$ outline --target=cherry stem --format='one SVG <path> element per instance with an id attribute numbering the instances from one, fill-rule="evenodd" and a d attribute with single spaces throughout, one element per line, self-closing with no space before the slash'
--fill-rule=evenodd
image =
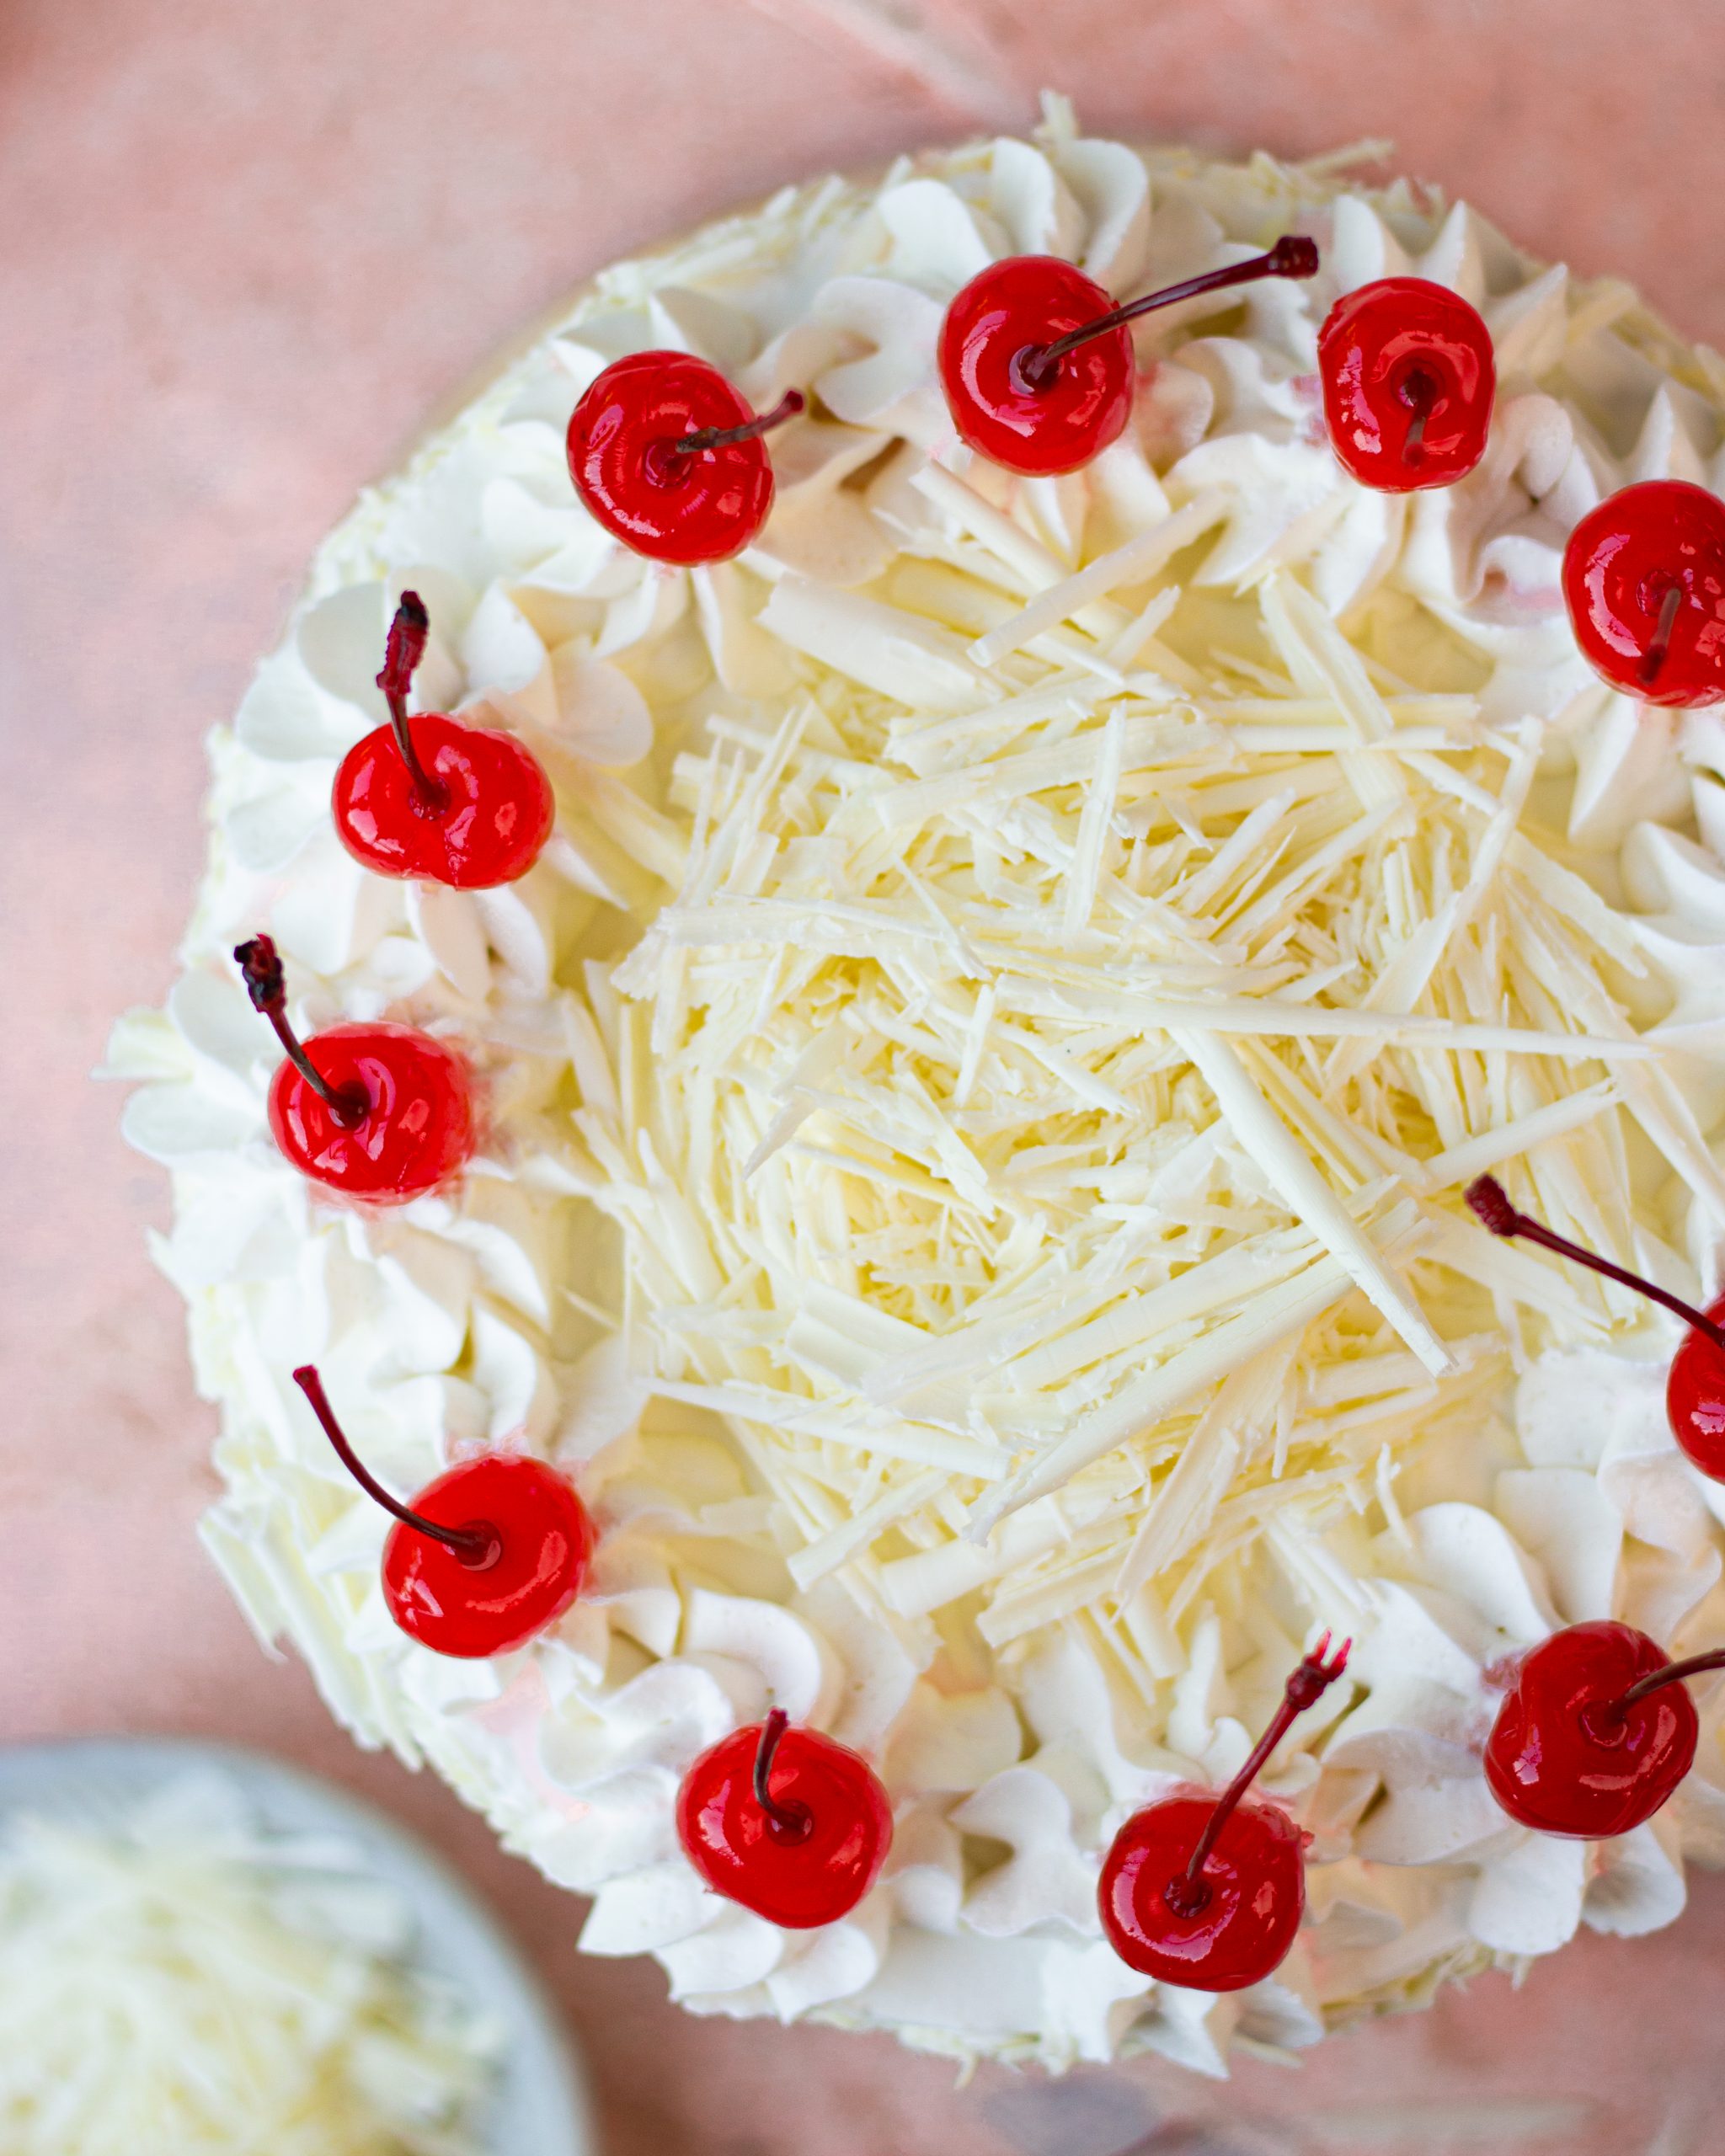
<path id="1" fill-rule="evenodd" d="M 1690 1676 L 1725 1668 L 1725 1650 L 1717 1650 L 1671 1662 L 1641 1678 L 1610 1705 L 1613 1719 L 1620 1718 L 1630 1706 L 1662 1687 Z"/>
<path id="2" fill-rule="evenodd" d="M 447 804 L 447 790 L 425 771 L 412 739 L 405 703 L 414 675 L 423 658 L 429 632 L 429 613 L 416 591 L 403 590 L 388 633 L 383 666 L 375 680 L 386 699 L 396 744 L 419 802 L 429 812 L 441 809 Z"/>
<path id="3" fill-rule="evenodd" d="M 1413 414 L 1402 447 L 1404 459 L 1412 465 L 1423 460 L 1424 430 L 1441 391 L 1441 385 L 1429 369 L 1417 366 L 1410 369 L 1397 388 L 1397 399 Z"/>
<path id="4" fill-rule="evenodd" d="M 1496 1179 L 1484 1175 L 1468 1186 L 1464 1194 L 1471 1209 L 1493 1235 L 1507 1239 L 1523 1237 L 1641 1294 L 1674 1313 L 1725 1354 L 1725 1328 L 1676 1295 L 1573 1242 L 1517 1209 Z"/>
<path id="5" fill-rule="evenodd" d="M 1060 360 L 1081 344 L 1151 312 L 1206 292 L 1272 277 L 1304 279 L 1316 274 L 1320 258 L 1315 241 L 1291 234 L 1278 241 L 1269 251 L 1249 260 L 1208 272 L 1125 303 L 1092 322 L 1070 331 L 1043 348 L 1032 347 L 1019 355 L 1019 371 L 1033 388 L 1047 388 Z"/>
<path id="6" fill-rule="evenodd" d="M 783 1710 L 775 1708 L 769 1713 L 762 1727 L 754 1766 L 754 1791 L 756 1801 L 766 1816 L 775 1839 L 785 1844 L 798 1844 L 806 1840 L 813 1828 L 813 1817 L 805 1806 L 797 1803 L 782 1803 L 771 1795 L 770 1779 L 777 1749 L 788 1725 L 789 1717 Z"/>
<path id="7" fill-rule="evenodd" d="M 305 1395 L 341 1462 L 366 1493 L 403 1525 L 451 1548 L 466 1562 L 477 1568 L 494 1561 L 498 1550 L 495 1533 L 446 1527 L 433 1523 L 401 1503 L 377 1481 L 359 1459 L 335 1417 L 316 1367 L 308 1365 L 295 1369 L 291 1376 Z"/>
<path id="8" fill-rule="evenodd" d="M 1196 1916 L 1208 1903 L 1210 1893 L 1200 1876 L 1226 1823 L 1298 1716 L 1313 1704 L 1345 1670 L 1353 1642 L 1343 1643 L 1332 1661 L 1326 1662 L 1332 1635 L 1327 1630 L 1315 1649 L 1298 1665 L 1287 1681 L 1284 1698 L 1262 1737 L 1214 1808 L 1184 1871 L 1168 1882 L 1163 1895 L 1169 1909 L 1178 1918 Z"/>
<path id="9" fill-rule="evenodd" d="M 1665 590 L 1653 638 L 1642 657 L 1638 670 L 1638 680 L 1642 686 L 1651 688 L 1656 682 L 1668 654 L 1672 632 L 1684 595 L 1682 585 L 1674 583 Z"/>
<path id="10" fill-rule="evenodd" d="M 798 414 L 804 408 L 806 400 L 799 390 L 788 389 L 778 404 L 770 412 L 729 429 L 708 427 L 696 430 L 674 441 L 668 452 L 671 457 L 681 457 L 755 439 Z"/>
<path id="11" fill-rule="evenodd" d="M 328 1107 L 333 1119 L 341 1129 L 352 1129 L 363 1121 L 371 1110 L 370 1097 L 361 1086 L 336 1086 L 316 1069 L 286 1017 L 284 969 L 273 939 L 262 933 L 236 947 L 233 951 L 254 1006 L 269 1019 L 286 1057 Z"/>

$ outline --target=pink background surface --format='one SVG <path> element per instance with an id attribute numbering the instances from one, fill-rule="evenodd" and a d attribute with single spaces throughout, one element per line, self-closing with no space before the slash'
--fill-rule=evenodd
<path id="1" fill-rule="evenodd" d="M 1068 89 L 1092 126 L 1297 152 L 1389 135 L 1402 162 L 1584 271 L 1627 271 L 1689 331 L 1725 340 L 1717 216 L 1725 193 L 1725 10 L 1706 0 L 4 0 L 0 8 L 0 910 L 10 1047 L 1 1065 L 0 1737 L 131 1728 L 217 1734 L 280 1750 L 389 1805 L 462 1863 L 512 1923 L 585 2040 L 611 2156 L 1265 2156 L 1265 2151 L 1565 2150 L 1568 2156 L 1682 2156 L 1720 2146 L 1710 2118 L 1725 2096 L 1725 1881 L 1700 1881 L 1683 1923 L 1656 1940 L 1583 1940 L 1517 1993 L 1493 1977 L 1435 2011 L 1346 2036 L 1296 2074 L 1250 2065 L 1220 2090 L 1148 2064 L 1054 2083 L 988 2069 L 960 2090 L 949 2068 L 871 2039 L 692 2020 L 669 2006 L 654 1967 L 577 1960 L 578 1906 L 507 1857 L 440 1786 L 355 1751 L 328 1720 L 298 1664 L 264 1662 L 192 1542 L 212 1420 L 188 1386 L 177 1300 L 145 1262 L 143 1230 L 164 1217 L 164 1179 L 118 1143 L 117 1097 L 86 1082 L 115 1011 L 163 993 L 201 853 L 202 732 L 231 711 L 318 536 L 423 417 L 511 330 L 606 259 L 790 178 L 1028 118 L 1043 81 Z"/>

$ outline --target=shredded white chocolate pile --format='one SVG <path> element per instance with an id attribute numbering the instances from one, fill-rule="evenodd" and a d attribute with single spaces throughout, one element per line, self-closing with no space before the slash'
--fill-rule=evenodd
<path id="1" fill-rule="evenodd" d="M 1236 605 L 1147 577 L 1141 542 L 1074 576 L 959 478 L 929 467 L 919 480 L 964 536 L 919 531 L 881 599 L 778 580 L 761 622 L 815 662 L 772 736 L 720 718 L 675 766 L 659 859 L 676 858 L 676 895 L 614 971 L 590 963 L 575 1059 L 594 1194 L 628 1232 L 630 1337 L 663 1394 L 724 1413 L 802 1540 L 789 1563 L 804 1587 L 843 1563 L 902 1618 L 984 1591 L 977 1629 L 992 1647 L 1071 1618 L 1140 1687 L 1178 1665 L 1167 1642 L 1220 1563 L 1258 1549 L 1305 1586 L 1317 1532 L 1392 1495 L 1400 1459 L 1502 1385 L 1523 1313 L 1582 1340 L 1637 1314 L 1632 1297 L 1497 1246 L 1455 1203 L 1464 1181 L 1562 1133 L 1529 1158 L 1534 1201 L 1552 1223 L 1607 1251 L 1633 1248 L 1619 1108 L 1701 1197 L 1725 1194 L 1690 1117 L 1612 988 L 1647 971 L 1627 926 L 1567 864 L 1552 834 L 1523 825 L 1541 729 L 1483 722 L 1462 649 L 1433 643 L 1418 690 L 1371 654 L 1397 610 L 1341 631 L 1300 584 L 1272 570 Z M 1189 547 L 1217 518 L 1203 499 L 1174 515 Z M 870 680 L 846 638 L 866 611 Z M 1129 611 L 1105 595 L 1129 579 L 1143 603 Z"/>
<path id="2" fill-rule="evenodd" d="M 14 1822 L 0 1856 L 0 2143 L 8 2156 L 479 2156 L 475 2105 L 488 2088 L 498 2038 L 469 2009 L 399 1965 L 406 1917 L 393 1891 L 330 1865 L 331 1853 L 213 1832 L 200 1790 L 190 1785 L 160 1794 L 138 1817 L 115 1829 L 26 1815 Z"/>

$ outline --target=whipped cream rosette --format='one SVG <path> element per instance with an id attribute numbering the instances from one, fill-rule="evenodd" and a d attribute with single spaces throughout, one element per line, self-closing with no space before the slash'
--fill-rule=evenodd
<path id="1" fill-rule="evenodd" d="M 1534 264 L 1465 206 L 1352 184 L 1347 163 L 1228 164 L 1084 138 L 1056 101 L 1039 135 L 901 162 L 876 184 L 826 179 L 601 276 L 336 532 L 213 758 L 211 861 L 168 1010 L 121 1022 L 128 1135 L 174 1171 L 176 1215 L 157 1256 L 188 1299 L 198 1383 L 223 1416 L 207 1545 L 264 1637 L 291 1639 L 356 1736 L 433 1766 L 552 1879 L 592 1897 L 589 1951 L 655 1955 L 692 2009 L 888 2027 L 927 2048 L 1065 2063 L 1148 2048 L 1219 2072 L 1232 2044 L 1295 2050 L 1363 2011 L 1426 2000 L 1444 1978 L 1676 1917 L 1686 1859 L 1725 1849 L 1725 1764 L 1706 1693 L 1697 1769 L 1664 1813 L 1618 1843 L 1542 1839 L 1495 1808 L 1478 1759 L 1506 1661 L 1563 1622 L 1616 1614 L 1680 1652 L 1725 1636 L 1720 1492 L 1676 1450 L 1661 1401 L 1676 1325 L 1629 1293 L 1481 1228 L 1461 1194 L 1485 1170 L 1523 1176 L 1547 1219 L 1695 1298 L 1714 1288 L 1725 1214 L 1725 718 L 1642 709 L 1579 658 L 1558 590 L 1565 536 L 1606 493 L 1659 474 L 1721 486 L 1721 363 L 1676 341 L 1626 287 Z M 1348 1673 L 1276 1753 L 1266 1785 L 1311 1833 L 1307 1924 L 1275 1978 L 1223 1999 L 1135 1976 L 1102 1940 L 1096 1877 L 1114 1832 L 1149 1796 L 1237 1769 L 1303 1646 L 1324 1627 L 1357 1642 Z M 1054 252 L 1123 294 L 1240 260 L 1292 229 L 1319 241 L 1319 275 L 1226 292 L 1141 322 L 1135 425 L 1075 476 L 1014 481 L 958 447 L 933 368 L 944 303 L 992 259 Z M 390 1624 L 377 1582 L 387 1518 L 349 1484 L 289 1378 L 314 1360 L 374 1472 L 405 1491 L 486 1444 L 532 1450 L 570 1471 L 601 1531 L 590 1589 L 549 1635 L 492 1661 L 440 1660 Z M 486 1134 L 459 1186 L 382 1214 L 327 1202 L 275 1152 L 263 1117 L 275 1055 L 227 956 L 259 927 L 276 939 L 303 1022 L 391 1015 L 460 1043 L 483 1084 Z M 331 832 L 336 761 L 384 716 L 373 680 L 396 597 L 412 587 L 432 622 L 419 702 L 517 730 L 555 782 L 557 831 L 519 883 L 467 893 L 370 876 Z M 579 506 L 562 439 L 576 398 L 611 359 L 654 345 L 712 360 L 759 411 L 796 387 L 810 406 L 772 436 L 777 506 L 736 561 L 684 572 L 630 554 Z M 886 1872 L 845 1921 L 790 1933 L 706 1892 L 677 1846 L 673 1801 L 690 1761 L 773 1705 L 868 1755 L 896 1811 Z M 1499 398 L 1485 460 L 1455 487 L 1398 497 L 1362 488 L 1326 443 L 1316 334 L 1339 293 L 1410 271 L 1459 291 L 1490 326 Z"/>

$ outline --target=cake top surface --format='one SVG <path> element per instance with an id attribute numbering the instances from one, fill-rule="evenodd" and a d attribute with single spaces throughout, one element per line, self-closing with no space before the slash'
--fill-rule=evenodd
<path id="1" fill-rule="evenodd" d="M 1214 2069 L 1233 2041 L 1296 2047 L 1353 2011 L 1423 1996 L 1443 1975 L 1668 1920 L 1724 1817 L 1712 1720 L 1696 1776 L 1654 1824 L 1598 1849 L 1532 1838 L 1494 1811 L 1476 1756 L 1503 1662 L 1561 1621 L 1616 1614 L 1672 1642 L 1718 1631 L 1719 1498 L 1675 1450 L 1661 1406 L 1672 1329 L 1636 1297 L 1486 1235 L 1460 1201 L 1473 1175 L 1501 1173 L 1553 1223 L 1689 1294 L 1714 1278 L 1725 1203 L 1716 1059 L 1725 1017 L 1725 723 L 1645 708 L 1602 685 L 1577 652 L 1557 583 L 1567 532 L 1626 480 L 1670 474 L 1720 487 L 1718 362 L 1680 345 L 1628 291 L 1531 264 L 1464 206 L 1349 184 L 1345 163 L 1230 165 L 1082 138 L 1057 103 L 1040 135 L 903 163 L 875 184 L 825 181 L 611 271 L 329 539 L 291 625 L 214 753 L 212 857 L 170 1008 L 121 1027 L 131 1137 L 175 1169 L 178 1215 L 159 1256 L 189 1299 L 200 1382 L 225 1411 L 209 1545 L 263 1631 L 291 1635 L 352 1727 L 435 1764 L 551 1876 L 595 1894 L 590 1950 L 656 1952 L 692 2006 L 886 2025 L 954 2052 L 1092 2058 L 1146 2045 Z M 1150 1795 L 1236 1770 L 1306 1641 L 1327 1627 L 1357 1641 L 1349 1673 L 1277 1753 L 1268 1784 L 1311 1832 L 1311 1923 L 1277 1979 L 1229 1999 L 1149 1985 L 1097 1935 L 1095 1870 L 1120 1819 Z M 1055 252 L 1124 293 L 1242 259 L 1290 229 L 1318 239 L 1320 275 L 1198 301 L 1141 324 L 1134 425 L 1082 473 L 1016 481 L 959 448 L 932 370 L 944 302 L 992 259 Z M 602 1530 L 594 1593 L 531 1648 L 478 1665 L 440 1662 L 391 1626 L 376 1583 L 385 1520 L 348 1486 L 287 1378 L 314 1358 L 375 1471 L 404 1487 L 485 1445 L 530 1448 L 575 1470 Z M 267 926 L 307 1022 L 391 1012 L 459 1039 L 486 1081 L 487 1140 L 461 1186 L 384 1214 L 323 1203 L 274 1152 L 262 1117 L 274 1057 L 227 955 Z M 383 715 L 373 680 L 391 607 L 410 586 L 431 615 L 419 700 L 517 729 L 557 784 L 557 835 L 521 883 L 465 894 L 366 875 L 328 829 L 334 760 Z M 799 387 L 812 406 L 774 437 L 777 506 L 737 562 L 671 572 L 620 548 L 574 498 L 562 439 L 574 400 L 611 357 L 656 345 L 711 358 L 760 409 Z M 670 1807 L 688 1760 L 771 1702 L 867 1751 L 898 1806 L 889 1874 L 851 1919 L 798 1936 L 706 1894 L 677 1850 Z M 1357 485 L 1327 447 L 1315 374 L 1316 331 L 1338 294 L 1406 271 L 1458 290 L 1492 329 L 1500 391 L 1486 459 L 1455 488 L 1402 498 Z"/>

